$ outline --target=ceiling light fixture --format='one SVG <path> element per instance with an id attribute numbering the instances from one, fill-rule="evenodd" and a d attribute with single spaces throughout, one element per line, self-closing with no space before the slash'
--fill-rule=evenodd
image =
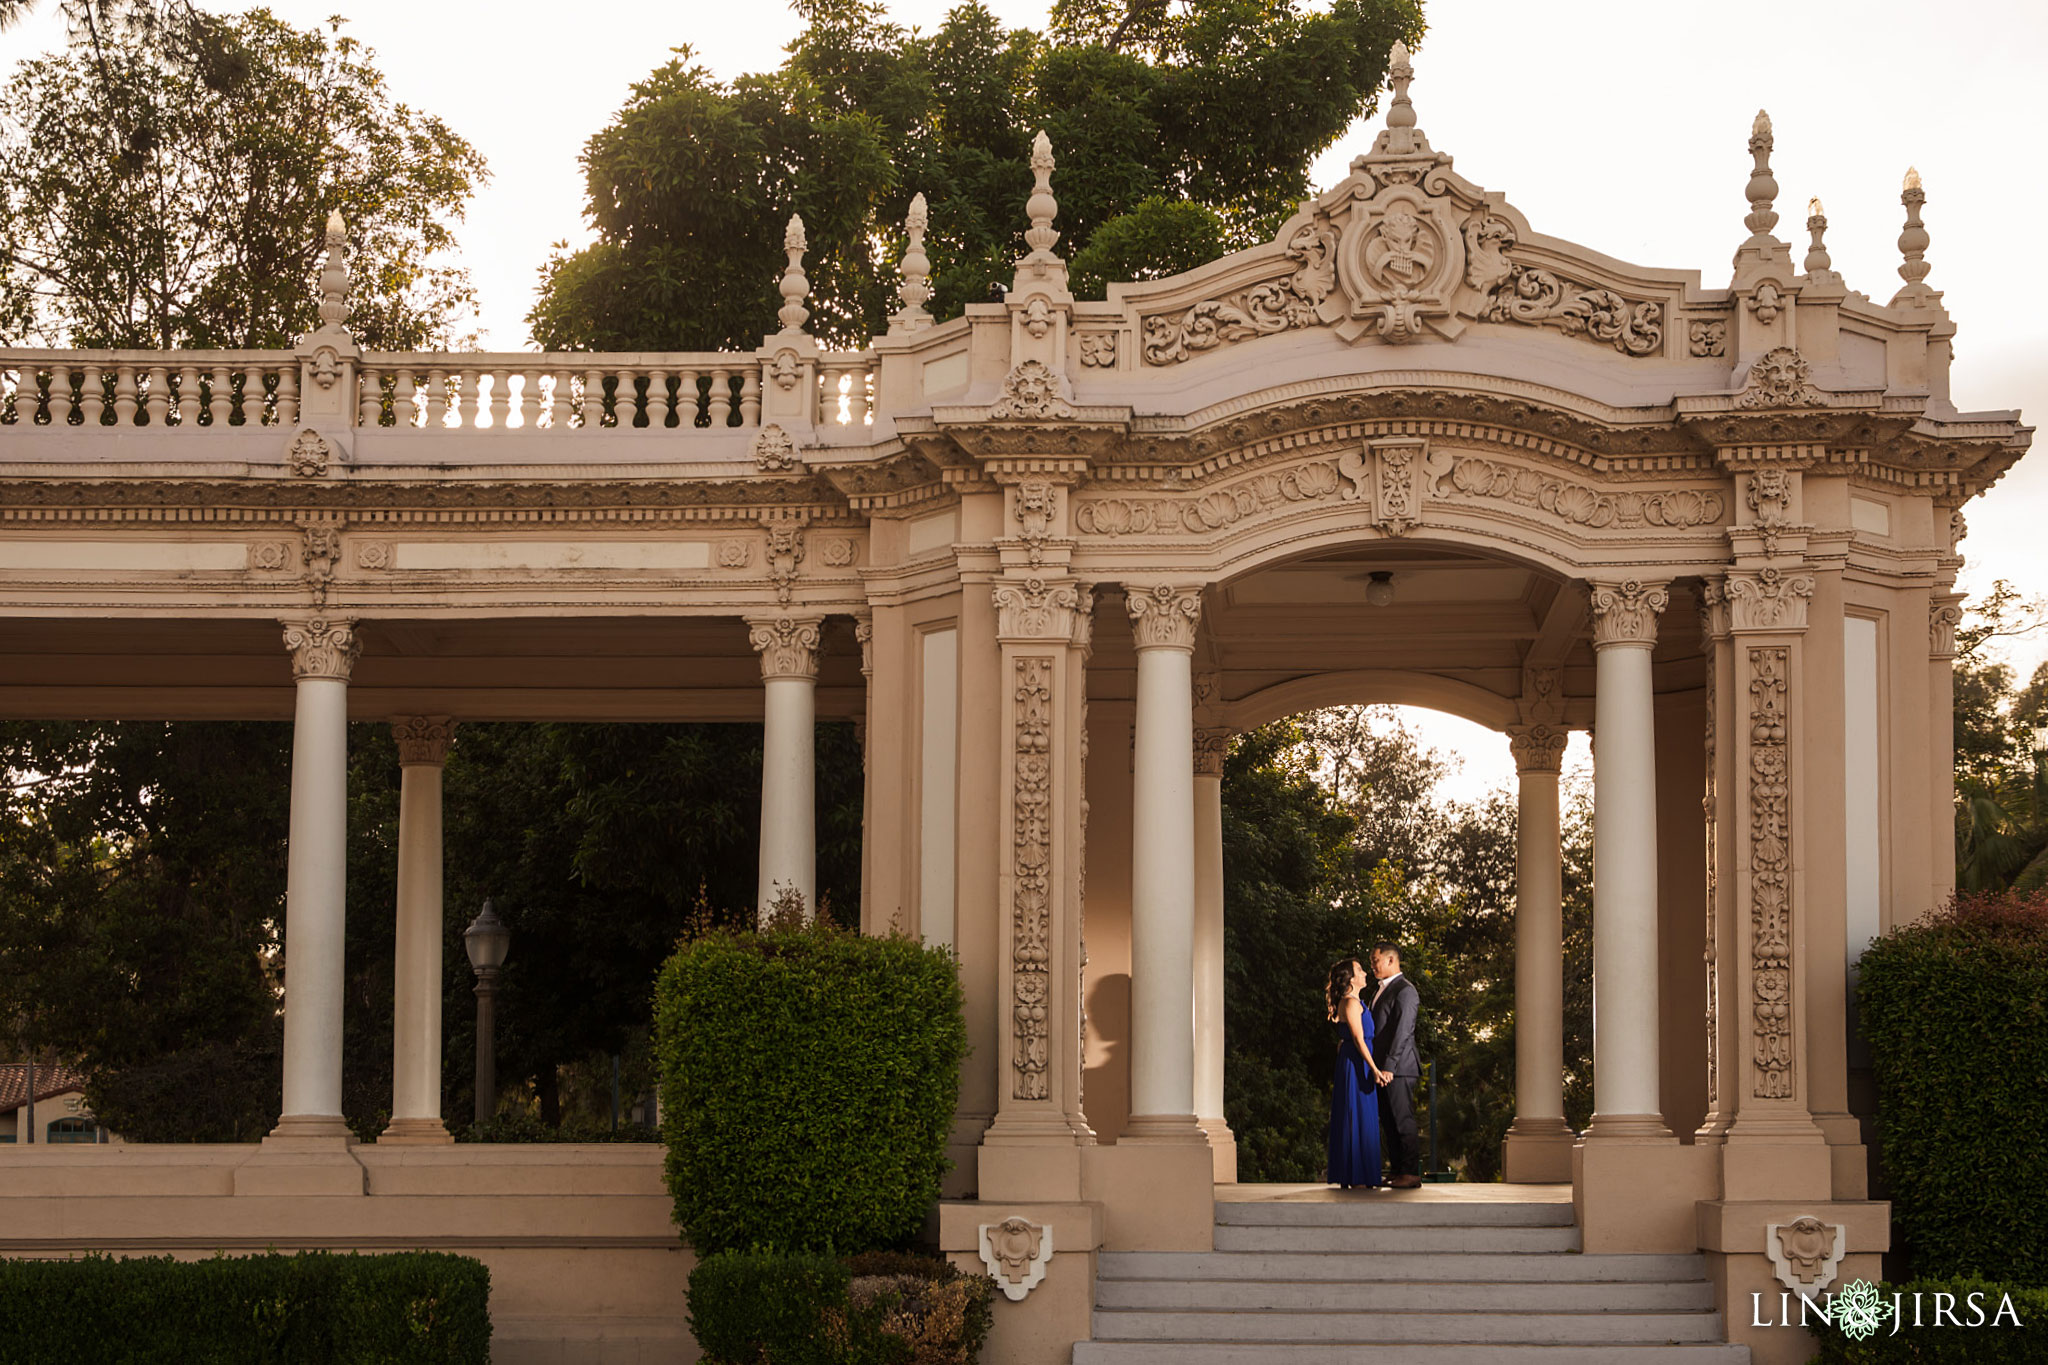
<path id="1" fill-rule="evenodd" d="M 1377 607 L 1389 606 L 1395 599 L 1395 590 L 1393 584 L 1393 575 L 1391 571 L 1375 571 L 1369 575 L 1365 595 L 1368 603 Z"/>

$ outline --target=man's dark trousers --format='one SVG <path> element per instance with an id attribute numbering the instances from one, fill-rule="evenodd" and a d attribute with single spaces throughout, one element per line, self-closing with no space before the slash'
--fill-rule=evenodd
<path id="1" fill-rule="evenodd" d="M 1381 1135 L 1391 1175 L 1419 1175 L 1420 1156 L 1417 1123 L 1414 1106 L 1414 1092 L 1417 1078 L 1412 1076 L 1396 1076 L 1378 1090 Z"/>

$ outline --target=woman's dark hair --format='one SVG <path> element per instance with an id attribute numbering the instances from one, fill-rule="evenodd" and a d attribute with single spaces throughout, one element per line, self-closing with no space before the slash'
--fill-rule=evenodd
<path id="1" fill-rule="evenodd" d="M 1332 964 L 1326 986 L 1326 1001 L 1329 1020 L 1341 1021 L 1340 1001 L 1350 994 L 1354 970 L 1360 966 L 1357 959 L 1348 957 Z"/>

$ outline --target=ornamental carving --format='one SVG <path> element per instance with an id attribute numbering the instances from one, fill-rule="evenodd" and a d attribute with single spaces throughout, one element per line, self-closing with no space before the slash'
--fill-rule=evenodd
<path id="1" fill-rule="evenodd" d="M 981 1259 L 1007 1300 L 1020 1301 L 1044 1279 L 1049 1261 L 1053 1253 L 1051 1226 L 1035 1224 L 1022 1217 L 1012 1217 L 1000 1223 L 979 1225 L 978 1242 Z"/>
<path id="2" fill-rule="evenodd" d="M 794 587 L 805 552 L 804 529 L 801 523 L 771 521 L 765 523 L 767 564 L 770 579 L 776 587 L 778 603 L 787 606 L 792 599 Z"/>
<path id="3" fill-rule="evenodd" d="M 300 556 L 305 578 L 317 604 L 324 605 L 341 556 L 341 535 L 344 522 L 337 516 L 314 516 L 301 521 L 303 537 Z"/>
<path id="4" fill-rule="evenodd" d="M 852 540 L 842 537 L 832 537 L 822 541 L 820 547 L 820 559 L 825 566 L 835 568 L 844 568 L 853 564 L 857 556 L 857 547 Z"/>
<path id="5" fill-rule="evenodd" d="M 1750 812 L 1750 905 L 1754 1042 L 1752 1096 L 1761 1099 L 1787 1099 L 1794 1094 L 1791 1000 L 1790 877 L 1790 791 L 1788 725 L 1788 647 L 1748 648 Z"/>
<path id="6" fill-rule="evenodd" d="M 1466 282 L 1485 295 L 1475 314 L 1479 321 L 1556 327 L 1567 335 L 1581 335 L 1609 345 L 1626 356 L 1655 355 L 1662 347 L 1664 312 L 1661 302 L 1630 300 L 1612 290 L 1576 283 L 1551 272 L 1511 260 L 1509 253 L 1519 244 L 1512 224 L 1503 219 L 1482 214 L 1470 219 L 1463 230 L 1469 259 Z"/>
<path id="7" fill-rule="evenodd" d="M 297 477 L 320 477 L 328 474 L 332 451 L 327 441 L 313 428 L 305 428 L 300 431 L 286 452 L 290 472 Z"/>
<path id="8" fill-rule="evenodd" d="M 251 546 L 249 554 L 250 567 L 260 571 L 277 571 L 286 568 L 291 558 L 292 548 L 288 543 L 276 541 L 263 541 Z"/>
<path id="9" fill-rule="evenodd" d="M 1126 588 L 1126 605 L 1133 624 L 1137 649 L 1164 648 L 1192 650 L 1201 612 L 1200 589 L 1180 589 L 1165 584 L 1150 587 L 1130 586 Z"/>
<path id="10" fill-rule="evenodd" d="M 1071 418 L 1074 414 L 1073 406 L 1060 396 L 1058 377 L 1043 361 L 1026 360 L 1012 369 L 1003 381 L 1002 396 L 989 412 L 990 419 L 1049 420 Z"/>
<path id="11" fill-rule="evenodd" d="M 1080 334 L 1077 341 L 1080 362 L 1084 367 L 1099 368 L 1114 368 L 1117 360 L 1117 334 L 1113 332 L 1096 332 Z"/>
<path id="12" fill-rule="evenodd" d="M 1766 568 L 1753 574 L 1730 573 L 1724 584 L 1733 629 L 1738 631 L 1799 630 L 1807 628 L 1808 602 L 1812 595 L 1815 581 L 1812 575 L 1787 573 L 1774 568 Z"/>
<path id="13" fill-rule="evenodd" d="M 763 680 L 794 678 L 812 679 L 816 677 L 822 617 L 776 616 L 763 618 L 748 618 L 750 643 L 760 656 Z"/>
<path id="14" fill-rule="evenodd" d="M 1518 714 L 1524 725 L 1542 725 L 1562 730 L 1565 708 L 1565 701 L 1561 668 L 1556 666 L 1531 666 L 1523 669 L 1521 693 L 1517 701 Z"/>
<path id="15" fill-rule="evenodd" d="M 309 619 L 283 622 L 283 641 L 288 651 L 295 680 L 325 679 L 346 682 L 360 651 L 360 642 L 354 631 L 354 620 L 314 617 Z"/>
<path id="16" fill-rule="evenodd" d="M 778 389 L 787 391 L 795 387 L 800 378 L 801 366 L 796 351 L 785 348 L 776 353 L 766 370 L 770 379 Z"/>
<path id="17" fill-rule="evenodd" d="M 1544 724 L 1508 727 L 1507 733 L 1518 774 L 1535 773 L 1555 774 L 1561 772 L 1562 758 L 1569 742 L 1569 732 L 1563 728 Z"/>
<path id="18" fill-rule="evenodd" d="M 1766 1229 L 1766 1248 L 1777 1279 L 1793 1292 L 1811 1296 L 1821 1294 L 1835 1279 L 1839 1264 L 1846 1250 L 1845 1225 L 1825 1223 L 1814 1215 L 1804 1215 L 1786 1224 L 1769 1224 Z"/>
<path id="19" fill-rule="evenodd" d="M 720 542 L 718 549 L 718 564 L 724 568 L 743 568 L 750 562 L 751 548 L 747 541 L 738 539 L 729 539 Z"/>
<path id="20" fill-rule="evenodd" d="M 1198 728 L 1194 732 L 1193 758 L 1195 775 L 1221 778 L 1232 731 L 1223 728 Z"/>
<path id="21" fill-rule="evenodd" d="M 1783 300 L 1778 287 L 1773 283 L 1766 281 L 1759 285 L 1754 293 L 1747 301 L 1747 305 L 1761 324 L 1768 325 L 1774 322 L 1783 310 Z"/>
<path id="22" fill-rule="evenodd" d="M 1960 597 L 1937 597 L 1931 605 L 1929 623 L 1929 639 L 1930 657 L 1934 659 L 1953 659 L 1957 652 L 1956 630 L 1962 619 L 1963 613 Z"/>
<path id="23" fill-rule="evenodd" d="M 1628 580 L 1617 584 L 1596 584 L 1591 594 L 1595 647 L 1613 645 L 1655 645 L 1659 616 L 1669 603 L 1667 585 Z"/>
<path id="24" fill-rule="evenodd" d="M 855 638 L 861 652 L 861 671 L 864 677 L 871 677 L 873 668 L 873 627 L 872 614 L 856 616 L 854 630 Z M 866 746 L 863 741 L 863 753 Z"/>
<path id="25" fill-rule="evenodd" d="M 771 423 L 762 427 L 752 442 L 752 455 L 758 469 L 764 472 L 786 472 L 802 468 L 793 437 L 778 424 Z"/>
<path id="26" fill-rule="evenodd" d="M 1603 491 L 1528 468 L 1475 456 L 1458 456 L 1443 473 L 1431 469 L 1430 487 L 1433 495 L 1498 499 L 1550 513 L 1572 524 L 1597 529 L 1651 526 L 1680 529 L 1720 523 L 1727 508 L 1718 492 L 1688 489 L 1653 491 Z"/>
<path id="27" fill-rule="evenodd" d="M 1718 826 L 1720 818 L 1717 769 L 1719 669 L 1714 641 L 1719 638 L 1715 618 L 1721 607 L 1721 592 L 1717 585 L 1710 581 L 1702 583 L 1698 602 L 1704 658 L 1704 775 L 1702 805 L 1705 827 L 1705 925 L 1703 954 L 1706 980 L 1705 1021 L 1707 1095 L 1710 1116 L 1718 1111 L 1720 1047 L 1719 1027 L 1717 906 L 1719 881 L 1718 854 Z"/>
<path id="28" fill-rule="evenodd" d="M 1369 499 L 1373 524 L 1390 536 L 1401 536 L 1420 522 L 1424 487 L 1451 467 L 1449 456 L 1429 456 L 1425 440 L 1377 441 L 1371 448 L 1370 468 L 1364 456 L 1348 452 L 1338 457 L 1337 469 L 1347 484 L 1342 494 L 1343 500 Z"/>
<path id="29" fill-rule="evenodd" d="M 1021 537 L 1028 549 L 1029 562 L 1034 569 L 1043 563 L 1044 543 L 1050 534 L 1057 509 L 1058 494 L 1054 484 L 1045 479 L 1026 479 L 1016 486 L 1013 495 L 1013 506 Z"/>
<path id="30" fill-rule="evenodd" d="M 1361 207 L 1338 256 L 1340 275 L 1352 299 L 1349 324 L 1339 330 L 1348 338 L 1368 332 L 1391 344 L 1420 339 L 1429 324 L 1455 335 L 1434 320 L 1449 318 L 1452 299 L 1465 272 L 1466 240 L 1457 227 L 1448 201 L 1430 196 L 1415 184 L 1385 183 L 1372 202 Z"/>
<path id="31" fill-rule="evenodd" d="M 1744 388 L 1735 398 L 1735 405 L 1742 409 L 1783 408 L 1826 405 L 1826 397 L 1810 383 L 1810 366 L 1795 348 L 1777 346 L 1753 362 Z"/>
<path id="32" fill-rule="evenodd" d="M 1297 265 L 1286 278 L 1257 284 L 1230 297 L 1199 302 L 1180 315 L 1156 315 L 1143 319 L 1142 357 L 1148 365 L 1178 364 L 1196 354 L 1253 337 L 1317 325 L 1323 321 L 1319 309 L 1335 287 L 1338 232 L 1325 220 L 1319 219 L 1295 231 L 1283 253 Z"/>
<path id="33" fill-rule="evenodd" d="M 438 766 L 445 763 L 456 725 L 448 716 L 412 716 L 393 720 L 392 730 L 400 754 L 401 766 L 428 765 Z"/>
<path id="34" fill-rule="evenodd" d="M 1324 499 L 1340 489 L 1339 471 L 1331 461 L 1318 461 L 1280 472 L 1263 474 L 1183 500 L 1095 499 L 1075 502 L 1073 514 L 1075 527 L 1084 534 L 1105 536 L 1198 533 L 1226 528 L 1246 518 L 1288 503 Z"/>
<path id="35" fill-rule="evenodd" d="M 357 567 L 372 571 L 382 571 L 392 567 L 394 551 L 393 543 L 386 541 L 363 541 L 356 544 L 354 557 Z"/>
<path id="36" fill-rule="evenodd" d="M 1027 1101 L 1048 1099 L 1050 926 L 1052 839 L 1051 814 L 1051 704 L 1055 659 L 1031 655 L 1013 660 L 1014 743 L 1012 916 L 1014 1071 L 1013 1096 Z"/>
<path id="37" fill-rule="evenodd" d="M 1021 581 L 1007 580 L 997 582 L 992 589 L 993 600 L 998 613 L 998 633 L 1004 639 L 1042 639 L 1071 640 L 1074 616 L 1080 605 L 1081 590 L 1071 581 L 1048 581 L 1035 577 Z"/>
<path id="38" fill-rule="evenodd" d="M 1727 325 L 1725 321 L 1694 320 L 1688 326 L 1688 347 L 1690 355 L 1697 358 L 1723 357 L 1726 353 Z"/>

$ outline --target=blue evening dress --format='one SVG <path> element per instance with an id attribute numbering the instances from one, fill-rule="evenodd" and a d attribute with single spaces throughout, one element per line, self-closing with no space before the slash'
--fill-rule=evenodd
<path id="1" fill-rule="evenodd" d="M 1327 1182 L 1348 1188 L 1383 1185 L 1376 1083 L 1348 1027 L 1340 1020 L 1337 1024 L 1340 1040 L 1335 1068 L 1327 1149 Z M 1360 1030 L 1369 1048 L 1374 1038 L 1371 1011 L 1361 1009 Z"/>

